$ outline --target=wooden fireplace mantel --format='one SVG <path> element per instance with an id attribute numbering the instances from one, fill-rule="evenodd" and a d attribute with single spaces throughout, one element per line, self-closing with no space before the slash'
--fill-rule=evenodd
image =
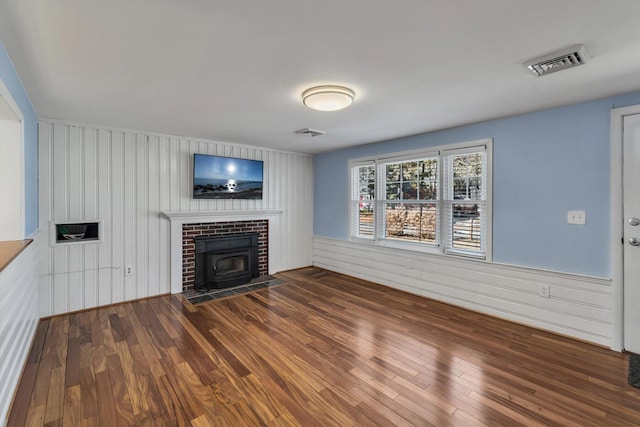
<path id="1" fill-rule="evenodd" d="M 182 275 L 183 258 L 182 245 L 182 228 L 184 224 L 207 223 L 235 221 L 268 220 L 269 228 L 269 261 L 268 274 L 275 274 L 278 270 L 278 261 L 280 257 L 280 218 L 283 210 L 269 209 L 265 210 L 201 211 L 165 211 L 161 213 L 170 220 L 170 263 L 171 293 L 181 293 L 183 280 Z"/>
<path id="2" fill-rule="evenodd" d="M 257 220 L 264 219 L 274 215 L 280 215 L 283 210 L 234 210 L 232 211 L 166 211 L 161 213 L 172 221 L 179 221 L 185 224 L 203 222 L 232 221 Z"/>

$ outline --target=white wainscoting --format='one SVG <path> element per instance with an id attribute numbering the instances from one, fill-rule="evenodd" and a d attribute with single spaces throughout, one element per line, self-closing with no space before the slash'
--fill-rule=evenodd
<path id="1" fill-rule="evenodd" d="M 281 225 L 278 234 L 268 236 L 281 242 L 280 258 L 273 263 L 281 270 L 312 265 L 312 156 L 252 147 L 142 132 L 78 125 L 46 119 L 39 122 L 40 224 L 48 236 L 53 222 L 102 220 L 103 242 L 97 243 L 55 245 L 50 242 L 43 247 L 41 270 L 41 315 L 45 316 L 151 296 L 170 292 L 170 235 L 169 220 L 160 212 L 243 211 L 280 210 Z M 192 153 L 199 153 L 260 160 L 264 161 L 264 200 L 192 200 Z M 124 268 L 128 264 L 134 268 L 133 276 L 124 276 Z"/>
<path id="2" fill-rule="evenodd" d="M 39 252 L 38 247 L 45 239 L 41 233 L 0 273 L 0 425 L 5 425 L 8 413 L 16 388 L 30 349 L 39 319 L 38 302 L 38 262 Z"/>
<path id="3" fill-rule="evenodd" d="M 480 312 L 598 344 L 610 347 L 612 334 L 612 297 L 610 280 L 485 262 L 447 256 L 424 254 L 354 242 L 314 237 L 313 259 L 316 266 Z M 550 286 L 550 298 L 545 298 L 538 296 L 540 286 Z"/>

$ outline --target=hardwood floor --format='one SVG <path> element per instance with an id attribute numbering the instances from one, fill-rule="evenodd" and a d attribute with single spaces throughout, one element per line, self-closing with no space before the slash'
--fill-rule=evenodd
<path id="1" fill-rule="evenodd" d="M 627 355 L 461 309 L 320 269 L 308 268 L 276 275 L 286 283 L 254 293 L 187 307 L 178 296 L 166 296 L 42 320 L 7 425 L 131 426 L 228 426 L 473 425 L 499 426 L 536 425 L 615 426 L 640 425 L 640 390 L 626 385 Z"/>

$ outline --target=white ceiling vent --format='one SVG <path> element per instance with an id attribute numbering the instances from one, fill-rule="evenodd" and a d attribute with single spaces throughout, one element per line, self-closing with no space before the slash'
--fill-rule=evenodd
<path id="1" fill-rule="evenodd" d="M 316 130 L 308 128 L 304 128 L 296 131 L 293 133 L 300 135 L 305 135 L 313 137 L 325 134 L 325 132 L 324 131 Z"/>
<path id="2" fill-rule="evenodd" d="M 567 49 L 560 51 L 526 62 L 525 65 L 530 70 L 537 76 L 541 76 L 558 71 L 559 71 L 588 63 L 589 58 L 583 45 L 576 45 Z"/>

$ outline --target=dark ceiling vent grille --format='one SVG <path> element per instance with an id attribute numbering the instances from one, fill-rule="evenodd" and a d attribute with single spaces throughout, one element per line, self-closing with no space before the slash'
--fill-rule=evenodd
<path id="1" fill-rule="evenodd" d="M 299 135 L 305 135 L 313 137 L 325 134 L 325 132 L 324 131 L 316 130 L 308 128 L 298 130 L 294 132 Z"/>
<path id="2" fill-rule="evenodd" d="M 541 76 L 566 69 L 585 64 L 588 62 L 589 58 L 583 45 L 576 45 L 564 50 L 560 51 L 526 62 L 525 65 L 530 70 L 537 76 Z"/>

